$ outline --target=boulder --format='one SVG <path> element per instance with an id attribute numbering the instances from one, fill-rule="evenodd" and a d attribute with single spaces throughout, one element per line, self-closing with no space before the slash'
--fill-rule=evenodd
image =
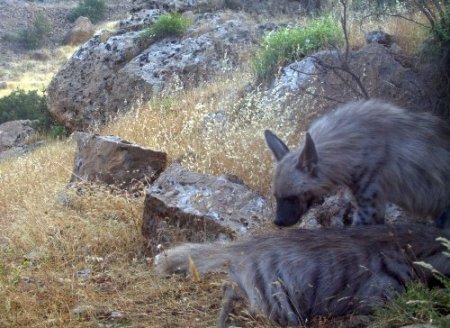
<path id="1" fill-rule="evenodd" d="M 80 132 L 76 134 L 77 144 L 77 148 L 74 163 L 73 173 L 70 180 L 71 183 L 82 181 L 93 181 L 115 186 L 121 189 L 132 192 L 142 190 L 143 185 L 147 185 L 153 181 L 166 166 L 167 158 L 166 154 L 141 147 L 123 140 L 115 136 L 101 136 Z"/>
<path id="2" fill-rule="evenodd" d="M 190 11 L 199 12 L 206 12 L 215 11 L 221 9 L 229 9 L 237 11 L 244 11 L 250 13 L 261 15 L 270 15 L 285 14 L 296 15 L 301 14 L 312 9 L 309 3 L 311 1 L 275 0 L 194 0 L 146 0 L 146 6 L 149 8 L 180 12 Z M 316 10 L 320 7 L 320 1 L 314 1 L 314 6 Z"/>
<path id="3" fill-rule="evenodd" d="M 233 14 L 219 13 L 197 15 L 193 25 L 184 37 L 168 37 L 158 41 L 142 38 L 133 26 L 130 31 L 120 31 L 113 35 L 96 35 L 79 49 L 52 80 L 47 90 L 49 110 L 56 119 L 70 129 L 84 129 L 91 125 L 104 123 L 118 112 L 128 110 L 138 103 L 149 99 L 154 95 L 170 87 L 182 88 L 199 85 L 214 77 L 219 72 L 235 66 L 239 61 L 239 51 L 245 44 L 257 42 L 254 33 L 255 27 L 250 17 L 240 13 Z M 152 18 L 147 15 L 147 21 L 154 19 L 159 12 L 154 10 Z"/>
<path id="4" fill-rule="evenodd" d="M 366 43 L 369 44 L 374 43 L 378 43 L 388 47 L 392 46 L 392 45 L 394 41 L 394 37 L 391 35 L 383 31 L 379 30 L 374 30 L 376 31 L 372 31 L 365 33 L 365 35 Z"/>
<path id="5" fill-rule="evenodd" d="M 76 45 L 81 44 L 85 42 L 94 35 L 95 31 L 95 26 L 91 23 L 90 19 L 86 17 L 80 16 L 75 20 L 74 25 L 65 35 L 63 43 L 66 45 Z"/>
<path id="6" fill-rule="evenodd" d="M 18 120 L 14 121 L 11 121 L 0 124 L 0 152 L 16 147 L 25 146 L 23 145 L 27 144 L 31 137 L 35 135 L 36 133 L 33 127 L 33 121 L 29 120 Z"/>
<path id="7" fill-rule="evenodd" d="M 287 115 L 288 120 L 295 121 L 300 131 L 306 129 L 313 118 L 333 109 L 340 103 L 361 99 L 363 95 L 354 91 L 359 89 L 357 84 L 350 75 L 339 69 L 331 68 L 338 66 L 343 55 L 333 51 L 321 51 L 310 56 L 286 66 L 282 71 L 280 77 L 275 80 L 268 92 L 268 100 L 278 99 L 290 106 L 282 106 L 284 112 L 279 115 Z M 349 52 L 348 64 L 354 74 L 358 76 L 371 98 L 381 98 L 402 107 L 418 111 L 428 110 L 431 106 L 433 95 L 420 74 L 401 60 L 401 56 L 398 56 L 388 48 L 378 43 L 372 43 L 359 50 Z"/>
<path id="8" fill-rule="evenodd" d="M 146 192 L 142 229 L 142 233 L 152 246 L 160 242 L 173 242 L 172 238 L 176 235 L 176 241 L 183 240 L 198 242 L 208 240 L 226 240 L 245 235 L 271 218 L 271 211 L 266 200 L 244 184 L 236 176 L 213 176 L 189 171 L 177 163 L 172 163 L 159 177 Z"/>

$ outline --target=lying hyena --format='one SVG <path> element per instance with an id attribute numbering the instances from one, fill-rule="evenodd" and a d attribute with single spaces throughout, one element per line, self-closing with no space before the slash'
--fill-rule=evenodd
<path id="1" fill-rule="evenodd" d="M 255 237 L 250 240 L 228 244 L 186 244 L 169 250 L 156 257 L 156 269 L 160 274 L 183 273 L 189 272 L 188 257 L 192 259 L 199 272 L 223 271 L 226 265 L 235 286 L 229 284 L 225 291 L 222 310 L 219 316 L 219 326 L 223 327 L 236 299 L 246 299 L 252 312 L 261 312 L 271 319 L 284 326 L 297 325 L 305 322 L 315 316 L 341 316 L 347 314 L 366 314 L 376 305 L 380 305 L 398 292 L 403 291 L 407 283 L 414 280 L 429 282 L 432 278 L 431 272 L 413 262 L 418 261 L 426 262 L 445 275 L 450 275 L 450 260 L 442 252 L 446 249 L 435 237 L 442 236 L 450 239 L 450 232 L 420 225 L 384 225 L 356 226 L 345 228 L 327 228 L 315 230 L 288 230 L 275 234 Z"/>
<path id="2" fill-rule="evenodd" d="M 394 106 L 379 100 L 349 103 L 322 117 L 313 123 L 306 135 L 304 146 L 290 152 L 287 146 L 269 130 L 265 131 L 265 137 L 268 145 L 278 163 L 273 176 L 273 190 L 277 203 L 275 224 L 283 226 L 295 224 L 315 200 L 332 191 L 338 186 L 348 186 L 353 193 L 357 207 L 353 215 L 353 225 L 380 223 L 384 223 L 385 207 L 387 201 L 397 204 L 413 214 L 438 218 L 450 203 L 450 125 L 429 113 L 414 113 Z"/>

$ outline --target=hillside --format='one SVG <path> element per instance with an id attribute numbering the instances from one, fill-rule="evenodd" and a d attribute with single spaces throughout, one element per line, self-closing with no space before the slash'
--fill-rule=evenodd
<path id="1" fill-rule="evenodd" d="M 288 26 L 306 26 L 309 21 L 306 14 L 287 10 L 271 11 L 279 3 L 270 0 L 266 11 L 259 13 L 258 3 L 250 1 L 246 12 L 240 7 L 241 1 L 225 1 L 230 7 L 219 9 L 180 10 L 193 24 L 179 36 L 143 41 L 131 30 L 120 30 L 117 21 L 126 18 L 131 7 L 144 5 L 160 10 L 185 5 L 186 1 L 144 1 L 138 4 L 119 0 L 106 1 L 108 10 L 105 19 L 96 25 L 97 30 L 108 29 L 102 36 L 78 46 L 62 46 L 61 42 L 70 25 L 64 16 L 79 2 L 51 0 L 36 1 L 0 0 L 0 38 L 29 24 L 36 12 L 43 11 L 54 24 L 49 42 L 40 50 L 49 56 L 45 61 L 30 59 L 32 51 L 25 50 L 9 39 L 0 41 L 0 81 L 6 81 L 8 87 L 0 91 L 0 97 L 9 94 L 15 89 L 36 90 L 50 89 L 49 102 L 53 115 L 70 131 L 81 129 L 103 135 L 115 135 L 144 147 L 168 153 L 169 161 L 176 161 L 192 171 L 217 175 L 228 174 L 237 176 L 248 186 L 272 202 L 271 187 L 273 158 L 264 141 L 263 130 L 275 130 L 291 146 L 296 146 L 312 120 L 335 107 L 338 101 L 359 98 L 348 89 L 320 71 L 305 93 L 289 86 L 303 80 L 298 73 L 308 65 L 303 56 L 277 61 L 268 81 L 258 81 L 254 61 L 263 36 Z M 47 143 L 28 154 L 0 160 L 0 327 L 214 327 L 221 307 L 222 285 L 227 278 L 225 274 L 208 274 L 202 278 L 174 276 L 161 279 L 154 270 L 153 255 L 141 233 L 145 193 L 131 194 L 110 186 L 87 183 L 75 188 L 67 186 L 73 172 L 76 141 L 74 135 L 56 140 L 39 135 Z M 417 24 L 396 18 L 369 19 L 362 28 L 355 14 L 349 22 L 350 38 L 348 45 L 358 73 L 370 92 L 414 109 L 433 103 L 436 90 L 427 91 L 433 78 L 424 74 L 418 54 L 422 43 L 428 34 Z M 342 318 L 316 318 L 308 324 L 312 327 L 386 327 L 392 314 L 377 321 L 371 316 L 349 316 Z M 189 56 L 188 52 L 168 64 L 169 56 L 161 51 L 166 46 L 176 47 L 190 40 L 203 41 L 195 50 L 194 63 L 206 58 L 199 67 L 183 61 Z M 255 316 L 239 306 L 232 318 L 238 327 L 279 327 L 262 316 Z M 366 46 L 364 32 L 381 27 L 397 38 L 398 51 L 378 43 Z M 402 324 L 429 323 L 435 312 L 401 318 Z M 335 59 L 334 48 L 319 47 L 325 62 Z M 162 58 L 160 66 L 145 66 L 141 57 L 152 63 L 152 58 Z M 152 242 L 161 245 L 162 252 L 168 243 L 160 236 L 155 236 Z M 108 44 L 120 45 L 111 54 L 103 55 Z M 218 4 L 222 1 L 193 1 L 202 5 Z M 414 20 L 427 21 L 419 12 L 413 14 Z M 302 1 L 285 1 L 290 6 L 299 7 Z M 153 84 L 141 82 L 152 80 L 148 77 L 162 78 Z M 233 32 L 229 48 L 222 47 Z M 275 230 L 269 222 L 261 230 Z M 215 34 L 216 29 L 230 34 Z M 339 45 L 344 54 L 345 42 Z M 78 66 L 83 56 L 88 59 Z"/>

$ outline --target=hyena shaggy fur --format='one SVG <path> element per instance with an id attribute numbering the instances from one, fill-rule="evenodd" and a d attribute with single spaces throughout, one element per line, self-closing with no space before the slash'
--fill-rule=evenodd
<path id="1" fill-rule="evenodd" d="M 356 203 L 356 209 L 353 215 L 353 225 L 384 223 L 385 207 L 388 201 L 398 205 L 413 214 L 425 217 L 430 215 L 437 219 L 450 203 L 450 124 L 429 113 L 414 113 L 379 100 L 370 100 L 358 102 L 348 103 L 325 115 L 313 123 L 306 135 L 304 145 L 292 151 L 274 134 L 270 130 L 265 130 L 266 141 L 277 162 L 273 177 L 273 191 L 277 204 L 275 224 L 283 226 L 295 224 L 313 203 L 324 195 L 335 190 L 337 186 L 347 186 L 353 193 Z"/>
<path id="2" fill-rule="evenodd" d="M 432 273 L 413 261 L 422 261 L 430 264 L 447 277 L 450 273 L 450 260 L 442 253 L 446 248 L 435 238 L 439 236 L 450 237 L 449 231 L 411 224 L 413 225 L 386 225 L 354 226 L 346 228 L 327 228 L 315 230 L 289 230 L 267 235 L 253 237 L 249 240 L 227 244 L 185 244 L 169 250 L 157 256 L 155 263 L 157 272 L 162 275 L 189 272 L 188 257 L 192 259 L 200 273 L 223 271 L 226 265 L 233 283 L 225 289 L 221 312 L 218 319 L 219 327 L 226 327 L 227 318 L 236 300 L 241 299 L 246 300 L 252 313 L 262 313 L 272 320 L 283 326 L 287 326 L 303 324 L 315 316 L 340 316 L 348 314 L 368 314 L 374 306 L 380 305 L 398 292 L 402 292 L 409 281 L 417 280 L 426 283 L 432 279 Z"/>

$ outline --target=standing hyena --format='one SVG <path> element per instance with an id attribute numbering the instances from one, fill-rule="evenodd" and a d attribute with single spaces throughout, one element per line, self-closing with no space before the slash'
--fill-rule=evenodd
<path id="1" fill-rule="evenodd" d="M 386 201 L 392 202 L 417 215 L 439 217 L 450 203 L 450 125 L 429 113 L 413 113 L 378 100 L 370 100 L 346 104 L 314 122 L 306 135 L 304 146 L 290 152 L 287 146 L 270 131 L 264 131 L 267 143 L 278 163 L 273 176 L 273 190 L 277 203 L 275 224 L 285 226 L 295 224 L 315 200 L 339 186 L 348 186 L 355 197 L 357 207 L 353 216 L 353 225 L 364 224 L 383 223 Z"/>

